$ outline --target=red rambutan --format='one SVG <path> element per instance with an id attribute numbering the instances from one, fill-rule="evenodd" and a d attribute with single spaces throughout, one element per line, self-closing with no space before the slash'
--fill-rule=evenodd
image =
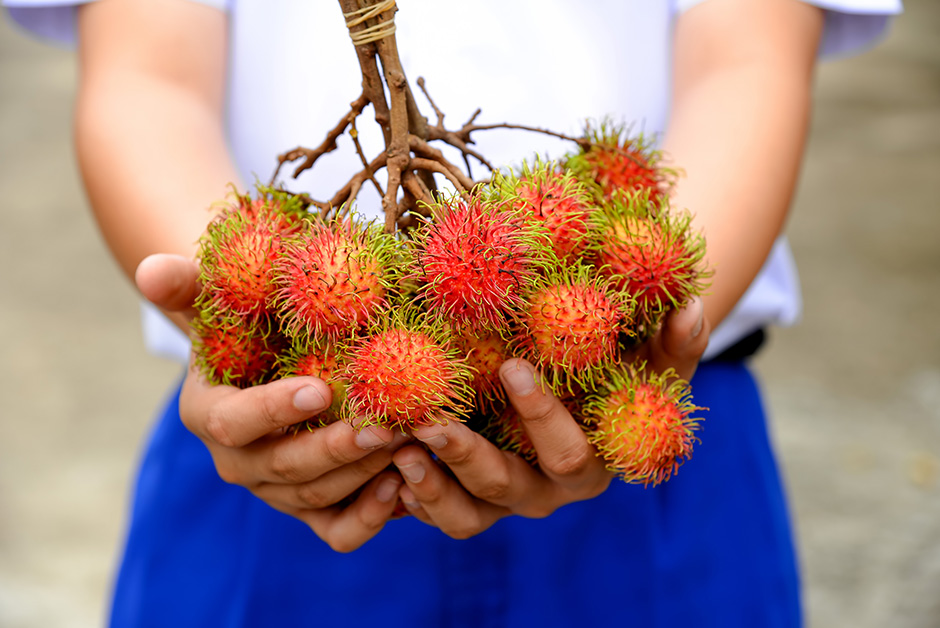
<path id="1" fill-rule="evenodd" d="M 532 218 L 548 232 L 552 248 L 559 259 L 572 264 L 579 256 L 581 245 L 588 232 L 588 221 L 593 208 L 592 199 L 584 185 L 569 171 L 561 169 L 557 164 L 537 160 L 533 167 L 524 162 L 520 175 L 495 175 L 493 186 L 501 196 L 509 199 L 513 206 L 521 210 L 523 214 Z"/>
<path id="2" fill-rule="evenodd" d="M 473 392 L 469 386 L 473 374 L 460 352 L 452 347 L 446 327 L 409 304 L 398 308 L 388 308 L 375 321 L 364 336 L 351 341 L 345 352 L 347 356 L 342 377 L 347 383 L 344 415 L 349 420 L 361 419 L 360 426 L 375 425 L 405 429 L 450 420 L 463 420 L 470 410 Z"/>
<path id="3" fill-rule="evenodd" d="M 467 200 L 458 195 L 442 201 L 432 209 L 432 220 L 414 234 L 415 254 L 414 278 L 429 311 L 456 327 L 474 330 L 503 329 L 508 326 L 507 314 L 513 307 L 521 304 L 520 294 L 535 275 L 546 246 L 517 211 L 512 211 L 504 204 L 484 201 L 478 193 Z"/>
<path id="4" fill-rule="evenodd" d="M 253 199 L 248 195 L 237 195 L 235 201 L 224 208 L 208 226 L 200 242 L 201 292 L 196 304 L 198 310 L 206 312 L 213 318 L 239 317 L 245 319 L 257 319 L 264 315 L 274 289 L 272 281 L 272 266 L 280 251 L 282 239 L 300 231 L 305 222 L 306 213 L 297 202 L 282 194 L 269 193 L 265 188 L 258 188 L 263 196 Z"/>
<path id="5" fill-rule="evenodd" d="M 596 128 L 589 122 L 583 135 L 592 144 L 566 159 L 565 166 L 573 172 L 576 177 L 594 189 L 599 200 L 608 199 L 617 192 L 647 191 L 654 198 L 664 197 L 675 178 L 675 172 L 661 166 L 661 153 L 653 149 L 651 142 L 641 135 L 631 136 L 629 127 L 604 120 Z"/>
<path id="6" fill-rule="evenodd" d="M 588 423 L 587 432 L 589 441 L 595 446 L 610 470 L 627 482 L 654 485 L 661 483 L 676 473 L 680 464 L 691 456 L 699 421 L 692 413 L 703 409 L 692 404 L 690 386 L 683 380 L 677 379 L 671 369 L 662 374 L 648 373 L 642 364 L 637 366 L 611 370 L 601 393 L 590 396 L 583 410 Z"/>
<path id="7" fill-rule="evenodd" d="M 397 244 L 394 238 L 373 225 L 365 225 L 348 220 L 314 221 L 302 234 L 283 243 L 281 254 L 274 263 L 274 306 L 283 331 L 290 338 L 303 341 L 320 337 L 334 339 L 350 334 L 367 323 L 369 319 L 385 302 L 393 268 L 392 262 Z"/>
<path id="8" fill-rule="evenodd" d="M 638 334 L 641 340 L 653 332 L 663 313 L 671 309 L 684 307 L 691 297 L 702 293 L 708 275 L 703 268 L 704 240 L 702 236 L 693 232 L 689 213 L 673 213 L 664 200 L 657 203 L 644 194 L 617 195 L 596 214 L 594 220 L 595 238 L 591 246 L 597 266 L 602 274 L 612 278 L 619 288 L 629 293 L 636 301 L 636 322 L 639 327 Z"/>
<path id="9" fill-rule="evenodd" d="M 632 301 L 624 294 L 614 289 L 606 278 L 599 277 L 592 266 L 579 265 L 561 268 L 541 279 L 527 296 L 527 304 L 520 316 L 513 341 L 514 354 L 527 359 L 542 371 L 550 388 L 557 393 L 564 387 L 571 391 L 576 387 L 592 389 L 597 376 L 619 360 L 619 336 L 628 332 L 632 314 Z"/>
<path id="10" fill-rule="evenodd" d="M 234 386 L 245 388 L 270 381 L 276 373 L 276 362 L 278 354 L 286 348 L 286 340 L 276 333 L 269 331 L 270 324 L 245 325 L 237 321 L 214 319 L 198 315 L 193 322 L 193 350 L 197 367 L 210 383 Z"/>

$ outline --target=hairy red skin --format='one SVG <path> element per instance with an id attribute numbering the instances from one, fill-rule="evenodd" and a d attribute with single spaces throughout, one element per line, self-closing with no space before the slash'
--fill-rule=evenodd
<path id="1" fill-rule="evenodd" d="M 595 375 L 600 369 L 617 361 L 619 334 L 624 331 L 630 319 L 622 304 L 596 283 L 585 281 L 568 282 L 561 281 L 543 286 L 530 295 L 528 304 L 520 319 L 514 342 L 520 356 L 528 359 L 547 374 L 549 385 L 557 392 L 563 386 L 571 390 L 573 383 L 590 389 Z"/>
<path id="2" fill-rule="evenodd" d="M 286 347 L 286 341 L 278 334 L 265 332 L 260 327 L 248 327 L 208 324 L 197 319 L 194 328 L 195 335 L 193 346 L 197 367 L 209 382 L 245 388 L 269 381 L 275 374 L 277 357 Z"/>
<path id="3" fill-rule="evenodd" d="M 608 464 L 608 468 L 627 482 L 649 485 L 656 485 L 672 477 L 684 461 L 691 457 L 694 444 L 697 440 L 694 434 L 699 421 L 690 415 L 701 408 L 691 405 L 688 384 L 681 380 L 668 383 L 668 376 L 649 375 L 634 375 L 632 380 L 620 379 L 604 397 L 592 400 L 587 410 L 590 421 L 588 438 Z"/>
<path id="4" fill-rule="evenodd" d="M 274 264 L 275 306 L 283 330 L 289 337 L 297 339 L 316 338 L 336 339 L 349 334 L 365 324 L 385 302 L 386 289 L 382 279 L 389 272 L 386 263 L 370 243 L 367 231 L 348 222 L 329 224 L 316 224 L 301 237 L 284 242 L 282 253 Z"/>
<path id="5" fill-rule="evenodd" d="M 581 246 L 587 235 L 589 227 L 588 222 L 592 207 L 583 189 L 569 173 L 556 169 L 544 168 L 520 179 L 515 186 L 515 204 L 530 213 L 549 232 L 552 249 L 559 259 L 570 263 L 575 261 L 581 254 Z"/>
<path id="6" fill-rule="evenodd" d="M 419 289 L 430 311 L 460 327 L 476 330 L 507 328 L 507 314 L 521 302 L 520 293 L 535 274 L 535 251 L 523 221 L 518 214 L 504 211 L 492 206 L 484 206 L 476 199 L 469 203 L 457 197 L 441 210 L 436 220 L 427 226 L 426 232 L 419 238 L 415 257 L 417 270 L 415 276 L 420 285 Z"/>
<path id="7" fill-rule="evenodd" d="M 362 425 L 377 425 L 407 429 L 448 420 L 460 420 L 467 411 L 468 382 L 471 374 L 463 361 L 456 357 L 438 342 L 422 332 L 399 328 L 392 328 L 358 342 L 349 353 L 344 375 L 347 384 L 346 393 L 350 418 L 362 418 Z"/>

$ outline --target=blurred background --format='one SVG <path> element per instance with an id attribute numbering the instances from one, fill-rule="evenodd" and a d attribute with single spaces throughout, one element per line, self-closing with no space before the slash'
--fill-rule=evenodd
<path id="1" fill-rule="evenodd" d="M 768 394 L 773 429 L 792 502 L 798 532 L 809 624 L 813 628 L 937 628 L 940 624 L 940 94 L 940 4 L 934 0 L 905 0 L 906 10 L 879 48 L 855 58 L 827 62 L 819 70 L 814 122 L 805 168 L 788 229 L 801 272 L 805 296 L 804 321 L 795 328 L 773 331 L 768 348 L 754 361 Z M 136 294 L 108 256 L 83 196 L 70 144 L 70 110 L 76 79 L 74 54 L 35 42 L 0 20 L 0 628 L 94 627 L 104 624 L 112 567 L 122 542 L 130 479 L 155 406 L 179 372 L 179 366 L 147 355 L 142 348 Z"/>

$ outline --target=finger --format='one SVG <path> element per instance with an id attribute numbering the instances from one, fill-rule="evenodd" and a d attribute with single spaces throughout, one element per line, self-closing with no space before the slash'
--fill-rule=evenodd
<path id="1" fill-rule="evenodd" d="M 537 381 L 536 369 L 524 359 L 510 359 L 502 365 L 499 373 L 508 397 L 522 421 L 523 426 L 537 453 L 539 466 L 542 472 L 554 481 L 572 490 L 584 490 L 588 493 L 601 492 L 609 482 L 609 475 L 580 427 L 561 402 Z"/>
<path id="2" fill-rule="evenodd" d="M 293 377 L 243 389 L 221 385 L 211 385 L 191 367 L 184 383 L 180 399 L 180 415 L 187 428 L 205 441 L 229 447 L 241 447 L 265 435 L 306 420 L 328 408 L 332 398 L 331 390 L 321 379 L 313 377 Z"/>
<path id="3" fill-rule="evenodd" d="M 688 381 L 692 377 L 707 346 L 710 333 L 710 325 L 704 313 L 704 307 L 701 298 L 695 296 L 683 309 L 671 311 L 666 317 L 661 328 L 654 337 L 650 339 L 646 352 L 647 367 L 654 372 L 662 373 L 671 368 L 675 370 L 678 376 Z"/>
<path id="4" fill-rule="evenodd" d="M 464 487 L 434 462 L 424 448 L 416 446 L 407 446 L 395 453 L 393 459 L 413 500 L 406 501 L 406 507 L 417 502 L 422 510 L 436 527 L 452 538 L 461 539 L 469 538 L 487 529 L 499 519 L 510 514 L 509 509 L 477 498 L 466 491 Z M 408 494 L 403 488 L 400 492 L 407 498 Z"/>
<path id="5" fill-rule="evenodd" d="M 178 255 L 162 254 L 153 254 L 141 261 L 135 272 L 135 282 L 140 291 L 150 302 L 167 311 L 184 313 L 191 317 L 195 312 L 193 306 L 200 290 L 198 281 L 200 273 L 198 264 L 194 261 Z"/>
<path id="6" fill-rule="evenodd" d="M 286 483 L 262 483 L 251 491 L 265 502 L 282 508 L 299 509 L 321 509 L 336 505 L 388 468 L 392 461 L 393 450 L 383 448 L 367 455 L 362 459 L 323 474 L 310 481 L 292 484 Z"/>
<path id="7" fill-rule="evenodd" d="M 455 476 L 464 489 L 474 496 L 487 502 L 510 508 L 515 512 L 526 509 L 526 503 L 552 503 L 554 496 L 554 488 L 550 482 L 520 457 L 500 450 L 482 436 L 461 423 L 452 421 L 445 424 L 434 424 L 414 429 L 413 436 L 424 444 Z M 409 451 L 394 459 L 397 466 L 405 455 L 414 455 Z M 547 514 L 525 512 L 526 516 L 543 516 Z M 399 467 L 404 476 L 406 471 Z"/>
<path id="8" fill-rule="evenodd" d="M 245 482 L 237 482 L 250 488 L 266 501 L 275 501 L 297 508 L 321 508 L 333 505 L 356 490 L 390 465 L 394 451 L 410 440 L 399 432 L 388 445 L 374 450 L 365 450 L 355 445 L 348 447 L 347 459 L 338 459 L 335 452 L 328 453 L 323 441 L 333 438 L 347 440 L 351 436 L 342 434 L 353 429 L 344 424 L 334 424 L 322 428 L 260 441 L 249 445 L 231 465 L 239 468 Z"/>
<path id="9" fill-rule="evenodd" d="M 395 509 L 402 480 L 398 473 L 391 470 L 377 476 L 367 485 L 353 503 L 343 508 L 338 507 L 316 510 L 302 510 L 291 514 L 307 523 L 316 534 L 337 552 L 347 553 L 359 548 L 379 532 L 391 516 Z"/>

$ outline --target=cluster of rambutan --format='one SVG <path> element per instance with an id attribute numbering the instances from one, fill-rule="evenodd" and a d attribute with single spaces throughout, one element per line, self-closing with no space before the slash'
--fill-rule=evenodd
<path id="1" fill-rule="evenodd" d="M 627 481 L 654 485 L 669 477 L 691 453 L 697 422 L 688 384 L 671 373 L 650 373 L 630 357 L 655 332 L 668 310 L 681 307 L 702 290 L 704 242 L 691 228 L 690 216 L 669 209 L 666 191 L 672 177 L 654 150 L 622 129 L 604 125 L 587 133 L 592 145 L 557 162 L 534 161 L 515 173 L 497 173 L 490 182 L 467 193 L 437 198 L 423 224 L 404 233 L 386 234 L 380 227 L 347 217 L 325 220 L 305 211 L 296 197 L 260 187 L 256 197 L 239 196 L 210 224 L 201 242 L 202 285 L 194 331 L 194 352 L 200 369 L 211 382 L 246 387 L 283 377 L 309 375 L 322 378 L 333 389 L 333 406 L 307 427 L 342 420 L 406 429 L 447 420 L 467 421 L 498 446 L 537 464 L 537 457 L 499 382 L 498 368 L 509 357 L 525 357 L 541 372 L 541 383 L 562 399 L 611 469 Z"/>

